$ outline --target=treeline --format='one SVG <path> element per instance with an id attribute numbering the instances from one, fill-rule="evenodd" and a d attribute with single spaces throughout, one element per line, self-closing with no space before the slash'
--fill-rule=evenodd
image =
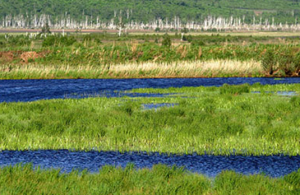
<path id="1" fill-rule="evenodd" d="M 34 16 L 39 16 L 43 14 L 51 17 L 52 22 L 58 21 L 62 18 L 71 18 L 77 21 L 84 21 L 88 16 L 90 20 L 96 23 L 99 20 L 109 22 L 113 19 L 117 20 L 122 17 L 123 22 L 137 21 L 140 22 L 150 22 L 157 19 L 168 20 L 173 20 L 176 16 L 184 23 L 190 21 L 201 21 L 208 16 L 223 17 L 227 18 L 232 16 L 243 18 L 245 23 L 253 23 L 253 16 L 257 16 L 256 23 L 260 17 L 269 18 L 270 23 L 273 16 L 278 24 L 287 22 L 291 24 L 295 22 L 295 18 L 300 17 L 300 4 L 298 0 L 265 0 L 267 1 L 251 0 L 244 1 L 236 0 L 151 0 L 74 0 L 0 0 L 0 18 L 1 22 L 6 16 L 21 16 L 30 20 L 35 20 Z"/>

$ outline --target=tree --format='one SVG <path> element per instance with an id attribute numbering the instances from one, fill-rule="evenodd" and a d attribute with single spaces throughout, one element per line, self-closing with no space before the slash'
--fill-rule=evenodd
<path id="1" fill-rule="evenodd" d="M 47 22 L 42 28 L 41 34 L 51 34 L 50 28 Z"/>
<path id="2" fill-rule="evenodd" d="M 181 41 L 185 41 L 184 40 L 185 33 L 188 33 L 188 29 L 186 27 L 182 27 L 181 30 Z"/>

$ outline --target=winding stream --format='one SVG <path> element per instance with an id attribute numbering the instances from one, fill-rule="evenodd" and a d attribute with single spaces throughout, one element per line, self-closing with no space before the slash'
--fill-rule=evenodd
<path id="1" fill-rule="evenodd" d="M 161 94 L 120 94 L 118 91 L 130 90 L 136 88 L 158 88 L 181 87 L 204 86 L 220 86 L 225 83 L 230 84 L 241 84 L 246 83 L 253 84 L 259 82 L 262 84 L 271 84 L 294 83 L 300 83 L 300 77 L 295 77 L 293 78 L 285 78 L 280 80 L 272 78 L 185 78 L 163 79 L 83 79 L 45 80 L 0 80 L 0 102 L 4 102 L 33 101 L 43 99 L 70 98 L 76 98 L 81 97 L 82 93 L 84 96 L 95 95 L 106 96 L 110 97 L 126 95 L 127 96 L 140 96 L 144 97 L 153 96 L 161 96 Z"/>
<path id="2" fill-rule="evenodd" d="M 43 168 L 60 168 L 62 172 L 69 172 L 73 169 L 81 170 L 86 169 L 91 172 L 98 172 L 100 167 L 105 165 L 109 165 L 125 167 L 129 163 L 134 163 L 137 168 L 150 168 L 156 164 L 165 164 L 169 166 L 175 165 L 178 166 L 182 166 L 189 171 L 203 174 L 209 177 L 214 177 L 222 171 L 225 170 L 231 170 L 245 174 L 253 174 L 264 173 L 269 176 L 274 177 L 280 177 L 297 170 L 300 168 L 300 156 L 234 156 L 236 155 L 226 156 L 200 155 L 171 155 L 154 153 L 148 154 L 144 152 L 140 153 L 134 152 L 127 153 L 111 152 L 99 152 L 95 151 L 83 152 L 73 152 L 66 150 L 40 150 L 36 151 L 4 151 L 0 152 L 0 162 L 1 166 L 13 165 L 17 163 L 32 163 L 35 167 L 40 166 Z"/>

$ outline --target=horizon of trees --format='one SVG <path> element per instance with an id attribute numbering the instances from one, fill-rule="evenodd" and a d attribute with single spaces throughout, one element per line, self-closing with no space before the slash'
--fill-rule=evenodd
<path id="1" fill-rule="evenodd" d="M 300 16 L 300 0 L 267 0 L 263 1 L 257 0 L 171 0 L 0 0 L 0 21 L 4 21 L 4 18 L 21 17 L 25 20 L 33 20 L 38 16 L 45 15 L 50 17 L 46 20 L 51 20 L 53 23 L 68 18 L 77 21 L 83 21 L 89 18 L 89 22 L 96 23 L 99 19 L 103 22 L 112 22 L 118 23 L 121 17 L 123 23 L 128 23 L 132 21 L 147 23 L 160 19 L 163 21 L 170 21 L 177 17 L 183 24 L 192 21 L 202 21 L 209 16 L 221 17 L 228 18 L 232 17 L 237 18 L 242 18 L 244 22 L 250 24 L 254 22 L 253 17 L 256 17 L 256 22 L 261 18 L 268 18 L 269 22 L 274 18 L 275 22 L 285 24 L 285 23 L 294 24 Z"/>

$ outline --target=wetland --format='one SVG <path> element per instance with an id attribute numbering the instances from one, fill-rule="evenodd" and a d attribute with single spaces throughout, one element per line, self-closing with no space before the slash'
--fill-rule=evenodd
<path id="1" fill-rule="evenodd" d="M 299 83 L 300 61 L 299 40 L 297 36 L 292 37 L 276 36 L 269 37 L 219 34 L 188 34 L 183 37 L 177 33 L 170 34 L 131 34 L 119 37 L 113 34 L 103 32 L 90 34 L 72 33 L 64 36 L 59 34 L 14 34 L 0 35 L 0 193 L 9 194 L 19 193 L 44 194 L 70 193 L 77 194 L 185 194 L 299 194 L 300 112 L 300 87 Z"/>

